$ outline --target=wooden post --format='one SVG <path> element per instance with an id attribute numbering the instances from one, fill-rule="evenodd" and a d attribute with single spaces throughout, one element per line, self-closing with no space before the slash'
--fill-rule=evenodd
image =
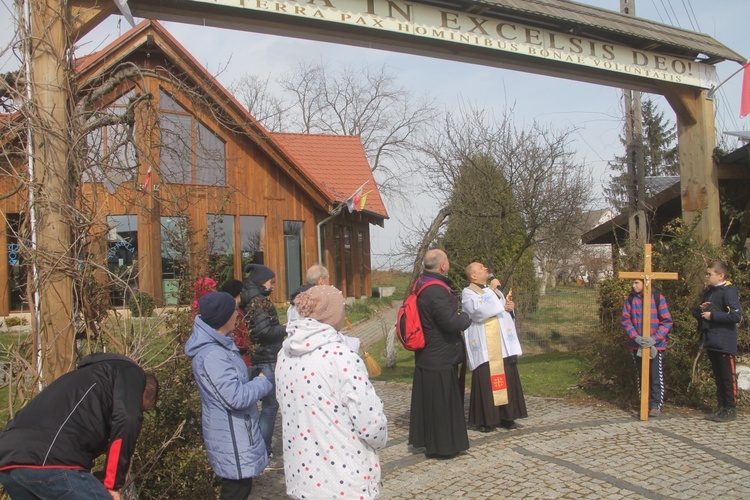
<path id="1" fill-rule="evenodd" d="M 40 328 L 43 343 L 42 362 L 44 382 L 48 383 L 74 368 L 74 342 L 73 281 L 68 271 L 72 264 L 70 215 L 71 207 L 68 131 L 69 127 L 68 103 L 71 81 L 67 58 L 67 52 L 71 43 L 66 32 L 67 6 L 63 0 L 31 0 L 32 73 L 31 80 L 33 96 L 33 139 L 35 155 L 35 168 L 34 183 L 37 220 L 37 243 L 34 251 L 39 277 L 41 323 Z"/>
<path id="2" fill-rule="evenodd" d="M 721 244 L 721 230 L 718 174 L 713 162 L 713 152 L 716 145 L 713 102 L 707 99 L 706 92 L 689 89 L 680 89 L 676 86 L 665 87 L 664 95 L 677 114 L 678 148 L 680 161 L 681 199 L 683 218 L 689 224 L 701 216 L 696 228 L 698 236 L 702 241 L 717 245 Z"/>
<path id="3" fill-rule="evenodd" d="M 651 266 L 652 250 L 652 244 L 644 244 L 644 271 L 640 272 L 618 272 L 619 278 L 632 280 L 636 279 L 643 280 L 644 284 L 643 295 L 643 316 L 642 333 L 644 337 L 650 337 L 651 319 L 651 281 L 655 279 L 670 280 L 674 280 L 678 279 L 678 273 L 656 272 L 652 272 Z M 640 406 L 640 420 L 644 421 L 648 419 L 649 387 L 650 353 L 650 349 L 642 349 L 641 397 Z"/>

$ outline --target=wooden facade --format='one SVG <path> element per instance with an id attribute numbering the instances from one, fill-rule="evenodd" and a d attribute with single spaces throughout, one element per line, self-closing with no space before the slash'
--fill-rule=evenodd
<path id="1" fill-rule="evenodd" d="M 185 282 L 215 270 L 221 257 L 222 276 L 212 276 L 220 282 L 229 277 L 243 278 L 242 268 L 250 261 L 261 262 L 276 271 L 277 283 L 271 299 L 282 303 L 304 279 L 305 270 L 318 261 L 317 223 L 330 218 L 322 228 L 323 264 L 329 268 L 333 283 L 348 297 L 370 296 L 370 224 L 382 225 L 387 215 L 383 207 L 380 213 L 339 211 L 339 215 L 329 218 L 347 198 L 332 188 L 336 180 L 315 177 L 277 141 L 156 22 L 144 21 L 100 52 L 79 61 L 77 71 L 81 92 L 86 92 L 128 63 L 149 71 L 121 83 L 103 99 L 108 110 L 138 95 L 151 96 L 136 107 L 132 152 L 115 155 L 136 163 L 116 179 L 97 177 L 94 171 L 82 188 L 82 202 L 108 235 L 93 246 L 108 263 L 109 270 L 156 299 L 158 305 L 185 303 L 186 296 L 178 297 L 177 289 L 185 290 Z M 27 308 L 19 298 L 19 263 L 14 254 L 12 224 L 24 209 L 24 191 L 0 201 L 0 244 L 9 250 L 0 254 L 0 315 Z M 2 193 L 10 192 L 12 181 L 0 171 Z M 99 138 L 103 149 L 111 138 Z M 368 167 L 361 175 L 373 177 Z"/>

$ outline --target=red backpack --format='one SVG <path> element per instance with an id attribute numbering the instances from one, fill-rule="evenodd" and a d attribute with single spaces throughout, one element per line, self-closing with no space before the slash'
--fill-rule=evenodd
<path id="1" fill-rule="evenodd" d="M 406 350 L 412 351 L 416 351 L 425 347 L 425 340 L 417 305 L 417 299 L 420 293 L 427 287 L 431 285 L 439 285 L 450 291 L 450 288 L 442 280 L 432 279 L 424 284 L 418 289 L 416 289 L 416 281 L 411 291 L 404 301 L 397 314 L 396 329 L 396 333 L 397 337 Z"/>

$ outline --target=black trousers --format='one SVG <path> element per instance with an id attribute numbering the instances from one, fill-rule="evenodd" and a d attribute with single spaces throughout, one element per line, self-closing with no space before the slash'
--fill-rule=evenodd
<path id="1" fill-rule="evenodd" d="M 657 356 L 649 360 L 649 409 L 654 409 L 661 410 L 664 402 L 663 360 L 664 351 L 657 351 Z M 637 351 L 632 351 L 632 353 L 637 374 L 637 385 L 640 397 L 641 386 L 642 364 L 642 358 L 637 355 Z M 648 356 L 649 352 L 644 354 Z"/>
<path id="2" fill-rule="evenodd" d="M 221 487 L 220 500 L 246 500 L 250 495 L 252 488 L 252 478 L 247 478 L 235 480 L 231 479 L 222 478 L 222 483 Z"/>
<path id="3" fill-rule="evenodd" d="M 706 350 L 711 364 L 717 389 L 717 403 L 719 407 L 736 408 L 737 394 L 735 356 L 730 354 L 712 350 Z"/>

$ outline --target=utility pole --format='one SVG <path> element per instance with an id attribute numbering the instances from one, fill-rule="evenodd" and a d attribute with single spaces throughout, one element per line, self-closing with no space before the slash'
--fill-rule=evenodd
<path id="1" fill-rule="evenodd" d="M 645 164 L 643 138 L 642 111 L 641 102 L 641 92 L 623 88 L 623 94 L 625 109 L 626 157 L 628 176 L 627 192 L 628 196 L 628 233 L 630 241 L 636 241 L 642 244 L 646 243 L 648 238 L 645 205 Z M 621 13 L 635 17 L 635 0 L 620 0 Z"/>

